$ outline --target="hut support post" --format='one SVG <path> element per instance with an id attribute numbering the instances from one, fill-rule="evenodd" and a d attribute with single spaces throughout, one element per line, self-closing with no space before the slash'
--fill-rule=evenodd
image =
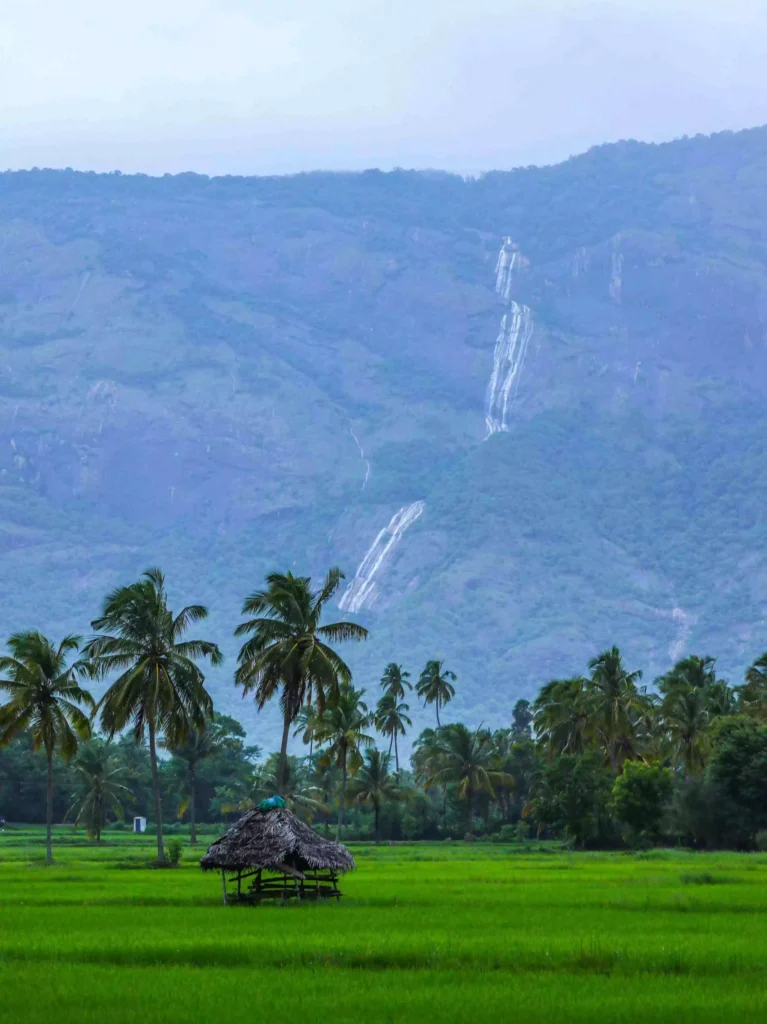
<path id="1" fill-rule="evenodd" d="M 226 877 L 225 872 L 222 868 L 221 874 L 222 882 L 222 901 L 224 906 L 228 905 L 227 904 L 227 892 Z"/>
<path id="2" fill-rule="evenodd" d="M 237 881 L 237 891 L 238 903 L 241 898 L 241 888 L 242 872 L 238 870 Z"/>

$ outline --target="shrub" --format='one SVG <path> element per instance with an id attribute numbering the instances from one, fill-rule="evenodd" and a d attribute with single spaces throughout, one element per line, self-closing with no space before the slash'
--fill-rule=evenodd
<path id="1" fill-rule="evenodd" d="M 177 838 L 171 839 L 167 845 L 167 856 L 169 864 L 174 867 L 179 865 L 182 857 L 183 845 L 182 841 Z"/>
<path id="2" fill-rule="evenodd" d="M 529 839 L 531 831 L 531 825 L 526 821 L 520 819 L 514 827 L 516 841 L 521 843 Z"/>
<path id="3" fill-rule="evenodd" d="M 672 792 L 672 775 L 668 769 L 656 764 L 645 764 L 641 762 L 626 762 L 622 774 L 615 780 L 612 791 L 612 808 L 616 818 L 621 823 L 623 837 L 629 844 L 639 849 L 646 848 L 660 838 L 662 821 Z"/>
<path id="4" fill-rule="evenodd" d="M 497 833 L 493 837 L 493 842 L 504 843 L 513 843 L 517 841 L 516 830 L 516 826 L 507 823 L 502 825 Z"/>

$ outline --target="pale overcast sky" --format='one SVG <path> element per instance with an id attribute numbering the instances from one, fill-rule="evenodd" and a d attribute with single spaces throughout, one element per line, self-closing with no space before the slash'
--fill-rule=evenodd
<path id="1" fill-rule="evenodd" d="M 557 161 L 597 143 L 630 137 L 659 141 L 682 135 L 767 123 L 767 0 L 313 0 L 17 0 L 0 0 L 0 167 L 65 166 L 103 170 L 264 174 L 319 168 L 436 167 L 465 172 Z"/>

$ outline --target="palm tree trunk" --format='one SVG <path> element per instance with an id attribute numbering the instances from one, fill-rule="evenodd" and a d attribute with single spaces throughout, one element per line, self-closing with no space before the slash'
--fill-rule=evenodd
<path id="1" fill-rule="evenodd" d="M 438 697 L 435 702 L 437 729 L 441 728 L 440 721 L 439 712 L 440 702 Z"/>
<path id="2" fill-rule="evenodd" d="M 472 833 L 473 817 L 473 791 L 471 785 L 467 790 L 467 796 L 468 832 Z"/>
<path id="3" fill-rule="evenodd" d="M 397 733 L 395 729 L 394 736 L 394 743 L 395 759 L 395 763 L 396 771 L 399 772 L 398 746 L 397 739 Z"/>
<path id="4" fill-rule="evenodd" d="M 613 775 L 617 775 L 617 762 L 615 746 L 615 741 L 611 741 L 609 747 L 610 760 L 611 764 L 611 768 Z"/>
<path id="5" fill-rule="evenodd" d="M 287 761 L 287 750 L 289 738 L 289 733 L 291 721 L 289 713 L 286 710 L 284 719 L 282 739 L 281 743 L 279 764 L 277 781 L 278 787 L 278 795 L 282 795 L 282 790 L 285 784 Z"/>
<path id="6" fill-rule="evenodd" d="M 157 853 L 158 863 L 165 864 L 166 860 L 163 841 L 162 822 L 162 814 L 156 746 L 155 725 L 151 716 L 148 725 L 151 769 L 156 821 Z"/>
<path id="7" fill-rule="evenodd" d="M 53 810 L 53 770 L 52 759 L 53 753 L 52 749 L 46 749 L 47 763 L 47 795 L 46 818 L 46 859 L 48 863 L 52 863 L 52 832 Z"/>
<path id="8" fill-rule="evenodd" d="M 342 775 L 340 791 L 338 820 L 336 834 L 336 840 L 340 840 L 341 833 L 344 817 L 347 776 L 347 753 L 344 748 L 342 759 Z"/>
<path id="9" fill-rule="evenodd" d="M 380 803 L 377 799 L 374 803 L 374 818 L 375 836 L 376 840 L 380 840 L 380 829 L 379 825 L 380 819 Z"/>
<path id="10" fill-rule="evenodd" d="M 197 845 L 196 818 L 195 792 L 196 784 L 196 764 L 192 763 L 190 766 L 190 801 L 189 805 L 190 809 L 190 841 L 192 845 Z"/>

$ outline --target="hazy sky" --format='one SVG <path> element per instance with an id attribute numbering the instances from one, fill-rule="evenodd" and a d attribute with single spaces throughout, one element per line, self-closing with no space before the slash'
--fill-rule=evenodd
<path id="1" fill-rule="evenodd" d="M 559 160 L 596 143 L 630 137 L 658 141 L 682 135 L 767 123 L 767 0 L 377 0 L 70 0 L 0 0 L 0 167 L 52 166 L 147 172 L 268 173 L 318 168 L 439 167 L 465 172 Z"/>

